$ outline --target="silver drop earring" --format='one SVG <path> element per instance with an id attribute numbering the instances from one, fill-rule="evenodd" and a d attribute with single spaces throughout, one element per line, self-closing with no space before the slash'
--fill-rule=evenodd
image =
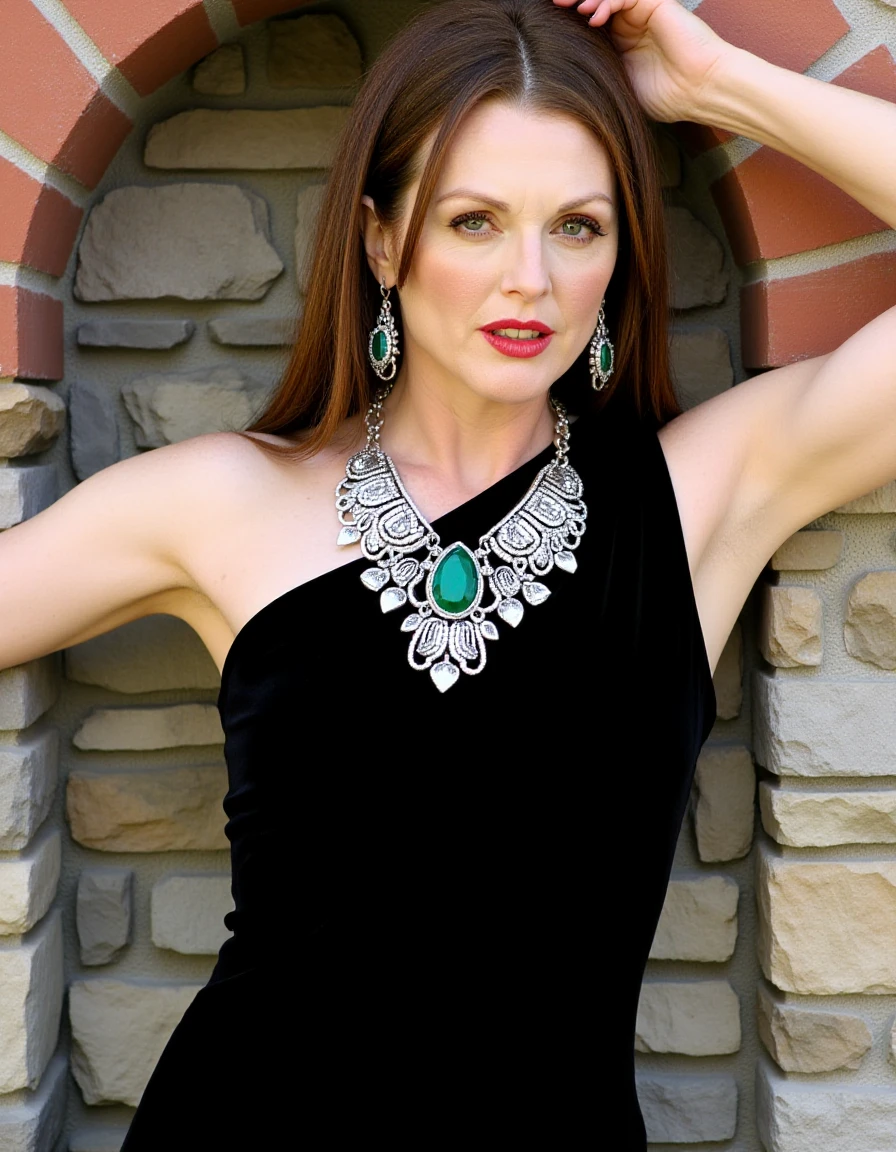
<path id="1" fill-rule="evenodd" d="M 383 300 L 376 325 L 370 333 L 368 348 L 369 359 L 375 373 L 382 380 L 387 381 L 393 379 L 397 370 L 397 358 L 400 354 L 397 332 L 391 310 L 390 293 L 383 278 L 380 288 Z"/>
<path id="2" fill-rule="evenodd" d="M 603 300 L 599 310 L 597 327 L 591 341 L 589 358 L 592 386 L 596 390 L 602 390 L 606 384 L 614 369 L 614 348 L 609 339 L 605 321 Z"/>

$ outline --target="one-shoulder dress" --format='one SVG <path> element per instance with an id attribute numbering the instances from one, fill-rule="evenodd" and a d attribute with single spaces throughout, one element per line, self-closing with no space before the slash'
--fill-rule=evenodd
<path id="1" fill-rule="evenodd" d="M 598 1148 L 643 1152 L 647 1140 L 635 1088 L 633 1044 L 640 984 L 661 909 L 697 756 L 716 718 L 716 698 L 697 610 L 674 489 L 655 427 L 612 403 L 572 424 L 570 459 L 583 481 L 588 515 L 575 572 L 551 571 L 549 596 L 512 628 L 501 621 L 482 674 L 464 675 L 444 694 L 408 663 L 408 637 L 359 578 L 370 562 L 361 557 L 283 593 L 241 628 L 226 657 L 218 700 L 230 785 L 224 804 L 231 847 L 234 909 L 225 920 L 233 934 L 164 1050 L 133 1119 L 122 1152 L 241 1149 L 361 1149 L 373 1138 L 393 1149 L 500 1147 Z M 444 545 L 461 540 L 471 547 L 517 503 L 554 450 L 550 447 L 475 497 L 433 522 Z"/>

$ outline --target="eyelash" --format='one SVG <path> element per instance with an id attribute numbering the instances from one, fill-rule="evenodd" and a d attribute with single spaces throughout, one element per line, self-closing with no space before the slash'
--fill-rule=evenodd
<path id="1" fill-rule="evenodd" d="M 565 218 L 564 224 L 568 222 L 579 223 L 589 228 L 592 233 L 591 237 L 565 235 L 565 238 L 579 244 L 588 243 L 596 236 L 606 236 L 607 234 L 596 221 L 589 217 L 576 215 Z M 459 231 L 461 224 L 471 220 L 481 220 L 490 221 L 489 213 L 470 211 L 459 216 L 452 220 L 449 227 Z M 484 232 L 469 231 L 461 234 L 475 237 L 488 234 Z"/>

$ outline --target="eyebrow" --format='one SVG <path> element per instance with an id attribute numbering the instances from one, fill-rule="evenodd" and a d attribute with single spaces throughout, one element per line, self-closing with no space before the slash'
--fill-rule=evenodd
<path id="1" fill-rule="evenodd" d="M 486 203 L 500 211 L 510 211 L 510 205 L 504 202 L 496 200 L 480 192 L 469 189 L 455 189 L 443 195 L 436 200 L 437 205 L 448 199 L 459 198 L 468 198 Z M 614 208 L 613 199 L 604 192 L 598 191 L 566 203 L 559 207 L 558 212 L 562 213 L 574 210 L 594 200 L 602 200 Z"/>

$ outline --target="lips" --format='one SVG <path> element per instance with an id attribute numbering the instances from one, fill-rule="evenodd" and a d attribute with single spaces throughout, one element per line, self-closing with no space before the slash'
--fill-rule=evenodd
<path id="1" fill-rule="evenodd" d="M 504 318 L 482 326 L 481 331 L 512 339 L 531 339 L 552 335 L 554 330 L 547 325 L 534 319 L 522 320 L 515 318 Z"/>

